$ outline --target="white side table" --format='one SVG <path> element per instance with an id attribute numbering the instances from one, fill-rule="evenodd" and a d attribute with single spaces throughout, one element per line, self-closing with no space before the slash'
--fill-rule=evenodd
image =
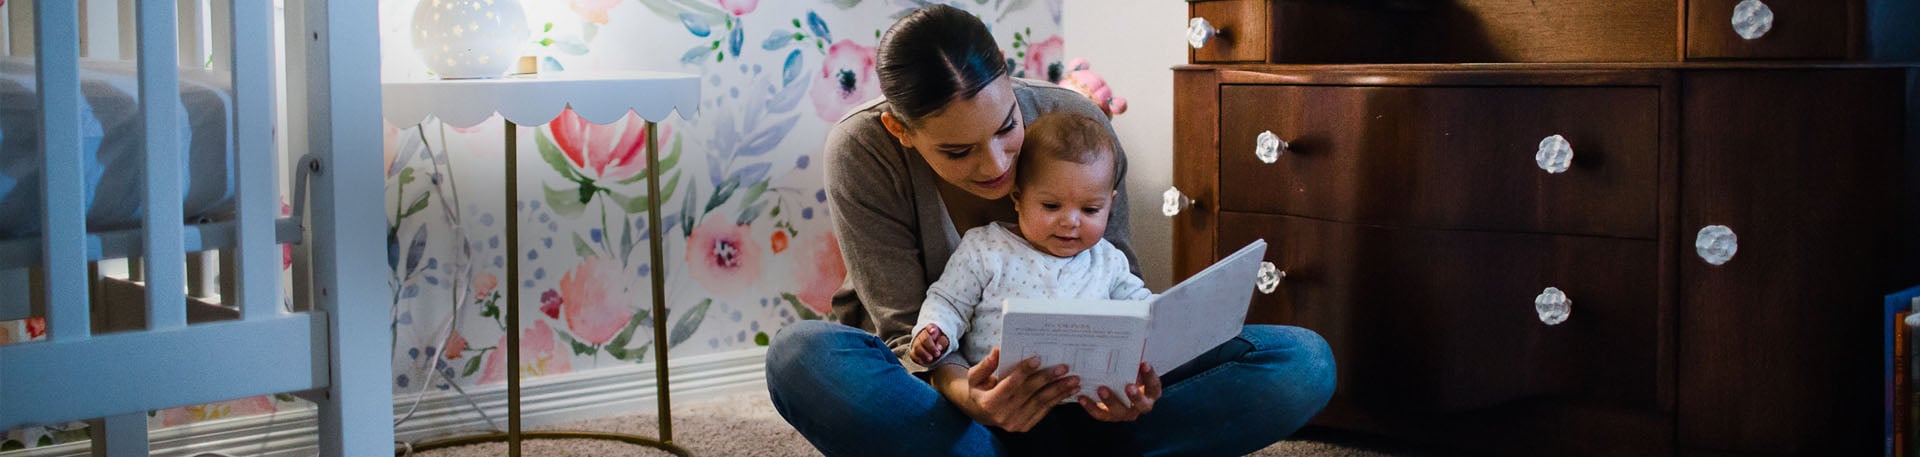
<path id="1" fill-rule="evenodd" d="M 677 110 L 684 119 L 699 109 L 700 79 L 694 74 L 650 72 L 576 74 L 566 73 L 507 78 L 384 83 L 383 88 L 383 116 L 394 125 L 417 125 L 430 116 L 457 127 L 473 126 L 499 112 L 505 120 L 506 239 L 506 284 L 514 285 L 515 292 L 506 294 L 507 347 L 508 431 L 500 433 L 435 440 L 414 447 L 415 451 L 505 440 L 512 457 L 520 457 L 522 439 L 610 439 L 661 449 L 685 457 L 691 453 L 673 443 L 667 369 L 666 320 L 664 274 L 652 274 L 652 311 L 660 434 L 658 439 L 626 434 L 560 431 L 522 432 L 520 419 L 519 264 L 517 185 L 517 126 L 542 126 L 570 108 L 589 122 L 604 124 L 620 120 L 630 110 L 645 119 L 650 257 L 658 272 L 663 262 L 658 169 L 658 137 L 654 120 L 664 119 Z"/>

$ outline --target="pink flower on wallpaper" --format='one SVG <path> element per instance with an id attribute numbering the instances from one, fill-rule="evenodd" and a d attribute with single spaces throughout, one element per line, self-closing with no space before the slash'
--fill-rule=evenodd
<path id="1" fill-rule="evenodd" d="M 1063 39 L 1057 35 L 1042 41 L 1030 43 L 1025 51 L 1025 56 L 1022 68 L 1026 78 L 1039 79 L 1057 83 L 1065 74 L 1061 56 L 1063 52 Z"/>
<path id="2" fill-rule="evenodd" d="M 832 310 L 831 303 L 833 297 L 843 284 L 847 276 L 847 268 L 842 258 L 837 239 L 830 230 L 822 230 L 811 236 L 798 248 L 799 257 L 795 259 L 794 273 L 798 288 L 797 295 L 801 302 L 821 315 L 829 314 Z"/>
<path id="3" fill-rule="evenodd" d="M 721 8 L 736 16 L 742 16 L 755 10 L 760 0 L 717 0 Z"/>
<path id="4" fill-rule="evenodd" d="M 521 353 L 521 361 L 520 372 L 523 378 L 545 376 L 571 372 L 570 359 L 568 353 L 557 350 L 556 335 L 545 320 L 536 320 L 533 326 L 525 331 L 520 341 Z M 484 364 L 483 373 L 476 384 L 490 384 L 504 382 L 506 378 L 505 363 L 507 342 L 503 335 L 497 346 L 500 350 L 490 351 Z"/>
<path id="5" fill-rule="evenodd" d="M 875 75 L 875 49 L 857 44 L 849 40 L 842 40 L 830 46 L 818 79 L 811 85 L 810 94 L 819 117 L 830 123 L 837 122 L 850 108 L 881 95 Z"/>
<path id="6" fill-rule="evenodd" d="M 457 330 L 453 330 L 450 335 L 445 349 L 442 353 L 447 360 L 456 360 L 462 357 L 463 352 L 469 347 L 469 343 Z"/>
<path id="7" fill-rule="evenodd" d="M 568 108 L 547 125 L 554 142 L 575 169 L 584 177 L 597 180 L 621 180 L 633 177 L 644 171 L 646 162 L 644 150 L 647 141 L 644 121 L 630 112 L 619 120 L 605 125 L 593 124 Z M 668 127 L 662 125 L 659 129 L 663 140 L 669 133 Z"/>
<path id="8" fill-rule="evenodd" d="M 561 308 L 568 328 L 576 339 L 597 346 L 607 343 L 629 323 L 633 314 L 633 298 L 629 286 L 634 283 L 633 276 L 625 274 L 619 262 L 589 257 L 565 274 L 560 281 L 560 295 L 565 298 Z"/>
<path id="9" fill-rule="evenodd" d="M 689 237 L 685 259 L 688 265 L 690 275 L 709 292 L 719 295 L 733 295 L 747 290 L 759 278 L 761 257 L 760 247 L 752 239 L 749 225 L 735 224 L 732 218 L 715 215 L 693 229 Z"/>
<path id="10" fill-rule="evenodd" d="M 258 396 L 249 398 L 176 408 L 164 410 L 160 413 L 163 425 L 169 427 L 194 423 L 223 418 L 259 415 L 277 412 L 277 407 L 270 396 Z"/>
<path id="11" fill-rule="evenodd" d="M 476 276 L 472 283 L 472 288 L 474 292 L 476 300 L 487 300 L 498 285 L 498 277 L 490 272 L 482 272 Z"/>
<path id="12" fill-rule="evenodd" d="M 569 0 L 570 9 L 587 21 L 597 24 L 607 24 L 609 19 L 608 11 L 617 6 L 625 0 Z"/>

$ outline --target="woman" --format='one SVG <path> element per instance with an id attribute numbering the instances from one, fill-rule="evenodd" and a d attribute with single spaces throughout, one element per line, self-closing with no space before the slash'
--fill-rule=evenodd
<path id="1" fill-rule="evenodd" d="M 1101 409 L 1063 403 L 1079 388 L 1063 367 L 1039 367 L 1036 360 L 999 361 L 996 353 L 970 368 L 948 364 L 929 370 L 902 358 L 927 288 L 941 274 L 963 231 L 989 223 L 1017 219 L 1009 196 L 1027 122 L 1045 113 L 1070 112 L 1105 120 L 1093 103 L 1075 92 L 1047 84 L 1009 78 L 1003 54 L 984 25 L 969 13 L 947 6 L 931 6 L 904 17 L 889 30 L 879 46 L 877 73 L 884 98 L 856 108 L 836 125 L 826 144 L 829 204 L 849 273 L 849 285 L 833 303 L 840 322 L 803 321 L 781 330 L 770 347 L 766 368 L 770 394 L 780 414 L 825 455 L 999 455 L 1049 452 L 1162 455 L 1242 455 L 1265 447 L 1292 433 L 1325 404 L 1333 391 L 1334 365 L 1326 342 L 1314 332 L 1294 327 L 1246 326 L 1240 336 L 1180 367 L 1150 367 L 1139 374 L 1140 389 L 1097 400 Z M 1129 243 L 1125 192 L 1118 193 L 1105 238 L 1125 253 L 1137 274 L 1137 263 Z M 1001 362 L 1021 364 L 1003 378 L 990 376 Z M 1117 190 L 1125 180 L 1124 152 L 1116 162 Z"/>

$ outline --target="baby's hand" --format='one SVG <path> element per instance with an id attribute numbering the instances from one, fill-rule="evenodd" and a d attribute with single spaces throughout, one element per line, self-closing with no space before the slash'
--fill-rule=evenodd
<path id="1" fill-rule="evenodd" d="M 942 330 L 936 325 L 929 324 L 914 336 L 912 348 L 912 360 L 916 363 L 924 366 L 929 364 L 946 352 L 948 345 L 948 339 Z"/>

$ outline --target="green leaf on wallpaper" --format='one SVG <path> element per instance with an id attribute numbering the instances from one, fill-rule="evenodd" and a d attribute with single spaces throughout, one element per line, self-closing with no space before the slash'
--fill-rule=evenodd
<path id="1" fill-rule="evenodd" d="M 633 225 L 632 221 L 622 216 L 621 221 L 622 232 L 620 242 L 621 261 L 623 266 L 627 264 L 630 258 L 634 244 L 632 237 L 633 230 L 632 229 Z"/>
<path id="2" fill-rule="evenodd" d="M 609 191 L 610 196 L 620 208 L 629 214 L 640 214 L 645 213 L 648 209 L 648 199 L 646 194 L 642 194 L 635 196 L 629 196 L 617 191 Z"/>
<path id="3" fill-rule="evenodd" d="M 572 163 L 565 155 L 563 151 L 547 136 L 544 129 L 536 129 L 536 143 L 542 159 L 557 173 L 568 180 L 576 182 L 584 181 L 583 177 L 576 172 Z"/>
<path id="4" fill-rule="evenodd" d="M 543 47 L 547 47 L 551 46 L 554 42 L 554 40 L 550 38 L 542 38 L 538 43 Z"/>
<path id="5" fill-rule="evenodd" d="M 692 337 L 692 335 L 699 327 L 712 304 L 712 298 L 703 300 L 691 310 L 682 315 L 670 330 L 668 347 L 674 347 L 679 345 Z"/>
<path id="6" fill-rule="evenodd" d="M 791 23 L 793 27 L 797 28 L 801 28 L 802 24 L 800 20 L 796 18 L 792 19 Z"/>
<path id="7" fill-rule="evenodd" d="M 695 205 L 694 201 L 697 199 L 697 189 L 691 181 L 687 184 L 689 189 L 685 199 L 683 199 L 684 204 L 681 214 L 681 226 L 684 237 L 690 237 L 693 227 L 696 222 Z"/>
<path id="8" fill-rule="evenodd" d="M 596 353 L 598 349 L 591 345 L 579 341 L 575 339 L 570 335 L 564 332 L 560 332 L 556 331 L 555 334 L 568 342 L 572 350 L 575 355 L 583 355 L 590 356 Z"/>
<path id="9" fill-rule="evenodd" d="M 542 183 L 546 203 L 551 206 L 557 215 L 568 218 L 575 218 L 583 213 L 587 205 L 579 200 L 579 190 L 556 190 Z"/>
<path id="10" fill-rule="evenodd" d="M 1020 11 L 1028 8 L 1032 6 L 1033 2 L 1032 0 L 1013 0 L 1001 8 L 1001 17 L 1003 18 L 1009 13 Z M 1030 27 L 1027 30 L 1027 36 L 1030 40 L 1032 37 L 1032 33 Z"/>
<path id="11" fill-rule="evenodd" d="M 572 238 L 576 254 L 584 258 L 589 257 L 597 257 L 597 252 L 577 233 L 572 234 Z"/>
<path id="12" fill-rule="evenodd" d="M 409 167 L 410 168 L 403 168 L 398 177 L 398 181 L 401 186 L 412 183 L 417 179 L 414 176 L 415 170 Z"/>
<path id="13" fill-rule="evenodd" d="M 682 150 L 681 145 L 681 139 L 676 137 L 674 141 L 668 156 L 659 160 L 658 165 L 660 172 L 664 173 L 671 170 L 676 166 Z M 637 173 L 633 176 L 625 178 L 615 182 L 623 185 L 636 183 L 646 179 L 647 173 Z"/>
<path id="14" fill-rule="evenodd" d="M 476 373 L 481 368 L 483 357 L 476 356 L 471 358 L 465 365 L 465 367 L 461 376 L 464 377 L 470 377 Z"/>
<path id="15" fill-rule="evenodd" d="M 791 293 L 782 293 L 781 297 L 787 301 L 795 310 L 798 316 L 804 320 L 819 320 L 820 316 L 813 311 L 799 300 L 798 297 Z"/>
<path id="16" fill-rule="evenodd" d="M 715 191 L 714 195 L 708 199 L 704 211 L 710 212 L 727 202 L 735 191 L 739 188 L 740 182 L 738 174 L 722 182 Z"/>
<path id="17" fill-rule="evenodd" d="M 647 342 L 638 347 L 629 349 L 620 349 L 608 348 L 607 352 L 619 360 L 630 362 L 639 362 L 643 360 L 651 347 L 652 342 Z"/>
<path id="18" fill-rule="evenodd" d="M 634 349 L 628 349 L 624 347 L 630 343 L 638 327 L 651 319 L 649 311 L 645 309 L 638 309 L 620 333 L 610 340 L 606 347 L 608 352 L 623 360 L 630 360 L 629 357 L 622 356 L 622 353 L 630 353 Z"/>
<path id="19" fill-rule="evenodd" d="M 401 218 L 409 217 L 425 209 L 430 203 L 429 197 L 432 192 L 423 192 L 415 200 L 402 214 Z"/>
<path id="20" fill-rule="evenodd" d="M 741 205 L 751 205 L 757 202 L 769 187 L 770 179 L 764 179 L 749 188 L 741 201 Z"/>
<path id="21" fill-rule="evenodd" d="M 546 22 L 543 27 L 543 32 L 551 32 L 555 25 L 551 22 Z"/>
<path id="22" fill-rule="evenodd" d="M 776 206 L 770 212 L 769 216 L 774 217 L 778 217 L 781 212 L 780 206 Z"/>
<path id="23" fill-rule="evenodd" d="M 0 442 L 0 451 L 8 451 L 21 450 L 26 448 L 24 443 L 16 440 L 9 439 L 3 442 Z"/>
<path id="24" fill-rule="evenodd" d="M 741 225 L 745 225 L 750 224 L 759 217 L 769 202 L 760 202 L 749 206 L 742 210 L 740 215 L 736 219 L 736 224 Z"/>
<path id="25" fill-rule="evenodd" d="M 757 332 L 754 338 L 754 341 L 757 346 L 766 347 L 770 345 L 770 338 L 768 334 L 764 332 Z"/>

